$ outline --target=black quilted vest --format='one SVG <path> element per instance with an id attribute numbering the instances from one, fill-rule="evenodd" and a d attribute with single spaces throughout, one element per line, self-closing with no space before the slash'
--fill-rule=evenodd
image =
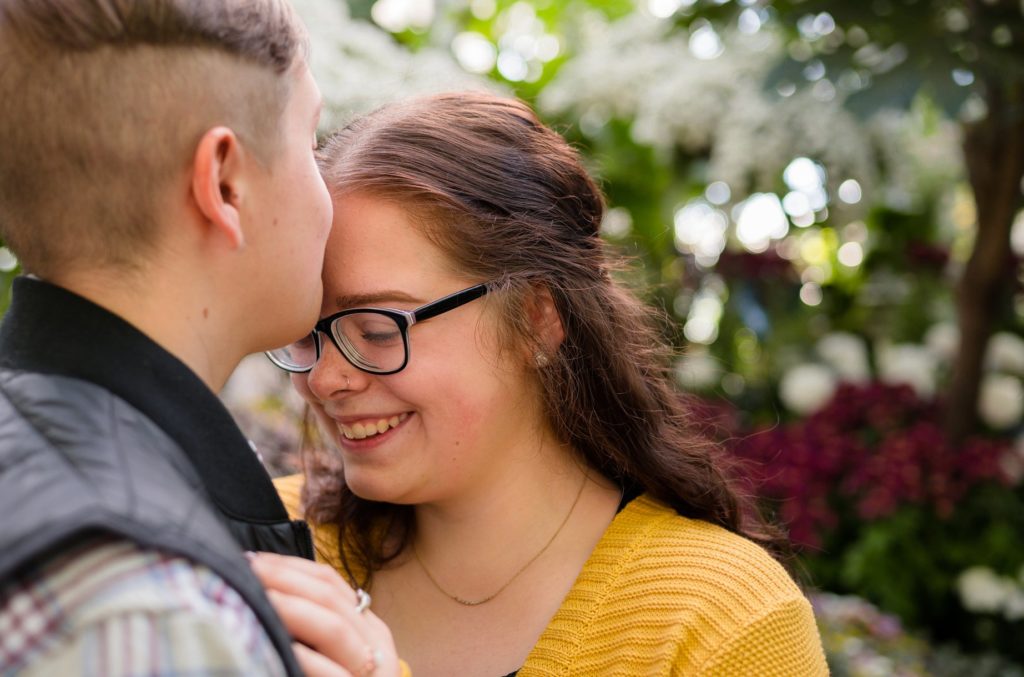
<path id="1" fill-rule="evenodd" d="M 97 532 L 113 534 L 147 547 L 183 556 L 215 571 L 247 601 L 271 638 L 290 675 L 301 675 L 288 635 L 243 556 L 242 550 L 263 550 L 312 558 L 312 545 L 306 524 L 290 521 L 262 466 L 218 399 L 186 367 L 121 319 L 69 292 L 29 277 L 15 280 L 14 301 L 0 329 L 0 583 L 72 541 Z"/>

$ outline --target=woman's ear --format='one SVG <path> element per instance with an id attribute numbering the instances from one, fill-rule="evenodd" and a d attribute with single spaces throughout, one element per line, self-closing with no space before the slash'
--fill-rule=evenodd
<path id="1" fill-rule="evenodd" d="M 527 311 L 533 330 L 533 334 L 537 340 L 537 349 L 546 357 L 555 354 L 565 338 L 564 327 L 551 293 L 547 287 L 536 286 L 527 301 Z M 535 361 L 539 361 L 538 357 L 534 356 Z"/>
<path id="2" fill-rule="evenodd" d="M 215 127 L 205 133 L 198 144 L 193 161 L 191 191 L 197 207 L 213 231 L 224 237 L 232 249 L 244 248 L 245 239 L 240 216 L 241 177 L 243 160 L 241 144 L 233 131 L 225 127 Z"/>

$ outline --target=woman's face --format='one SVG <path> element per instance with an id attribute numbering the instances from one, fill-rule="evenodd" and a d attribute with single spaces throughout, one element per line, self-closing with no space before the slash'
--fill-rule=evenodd
<path id="1" fill-rule="evenodd" d="M 409 328 L 410 358 L 405 370 L 388 376 L 371 375 L 354 368 L 327 337 L 321 335 L 323 351 L 320 360 L 309 373 L 293 376 L 295 387 L 312 406 L 325 432 L 335 441 L 342 453 L 346 482 L 353 492 L 366 499 L 409 504 L 444 500 L 472 488 L 482 488 L 503 476 L 509 454 L 501 453 L 536 437 L 536 386 L 517 350 L 499 351 L 496 314 L 487 311 L 487 296 Z M 322 317 L 353 307 L 383 307 L 409 310 L 485 280 L 469 279 L 451 272 L 445 255 L 414 226 L 403 211 L 391 203 L 370 196 L 348 195 L 335 202 L 334 219 L 325 261 Z"/>

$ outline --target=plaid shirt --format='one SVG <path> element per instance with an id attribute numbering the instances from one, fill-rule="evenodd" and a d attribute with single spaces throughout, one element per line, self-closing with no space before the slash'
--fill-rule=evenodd
<path id="1" fill-rule="evenodd" d="M 58 555 L 20 578 L 0 584 L 0 677 L 74 675 L 105 677 L 276 676 L 285 674 L 281 661 L 256 616 L 234 589 L 211 570 L 184 559 L 141 548 L 127 541 L 97 537 Z"/>

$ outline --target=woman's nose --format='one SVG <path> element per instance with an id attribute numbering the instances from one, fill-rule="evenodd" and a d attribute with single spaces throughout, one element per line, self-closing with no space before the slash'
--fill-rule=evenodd
<path id="1" fill-rule="evenodd" d="M 326 400 L 348 391 L 360 390 L 366 387 L 368 375 L 353 366 L 341 353 L 331 340 L 323 337 L 320 357 L 308 374 L 308 388 L 314 396 L 321 400 Z"/>

